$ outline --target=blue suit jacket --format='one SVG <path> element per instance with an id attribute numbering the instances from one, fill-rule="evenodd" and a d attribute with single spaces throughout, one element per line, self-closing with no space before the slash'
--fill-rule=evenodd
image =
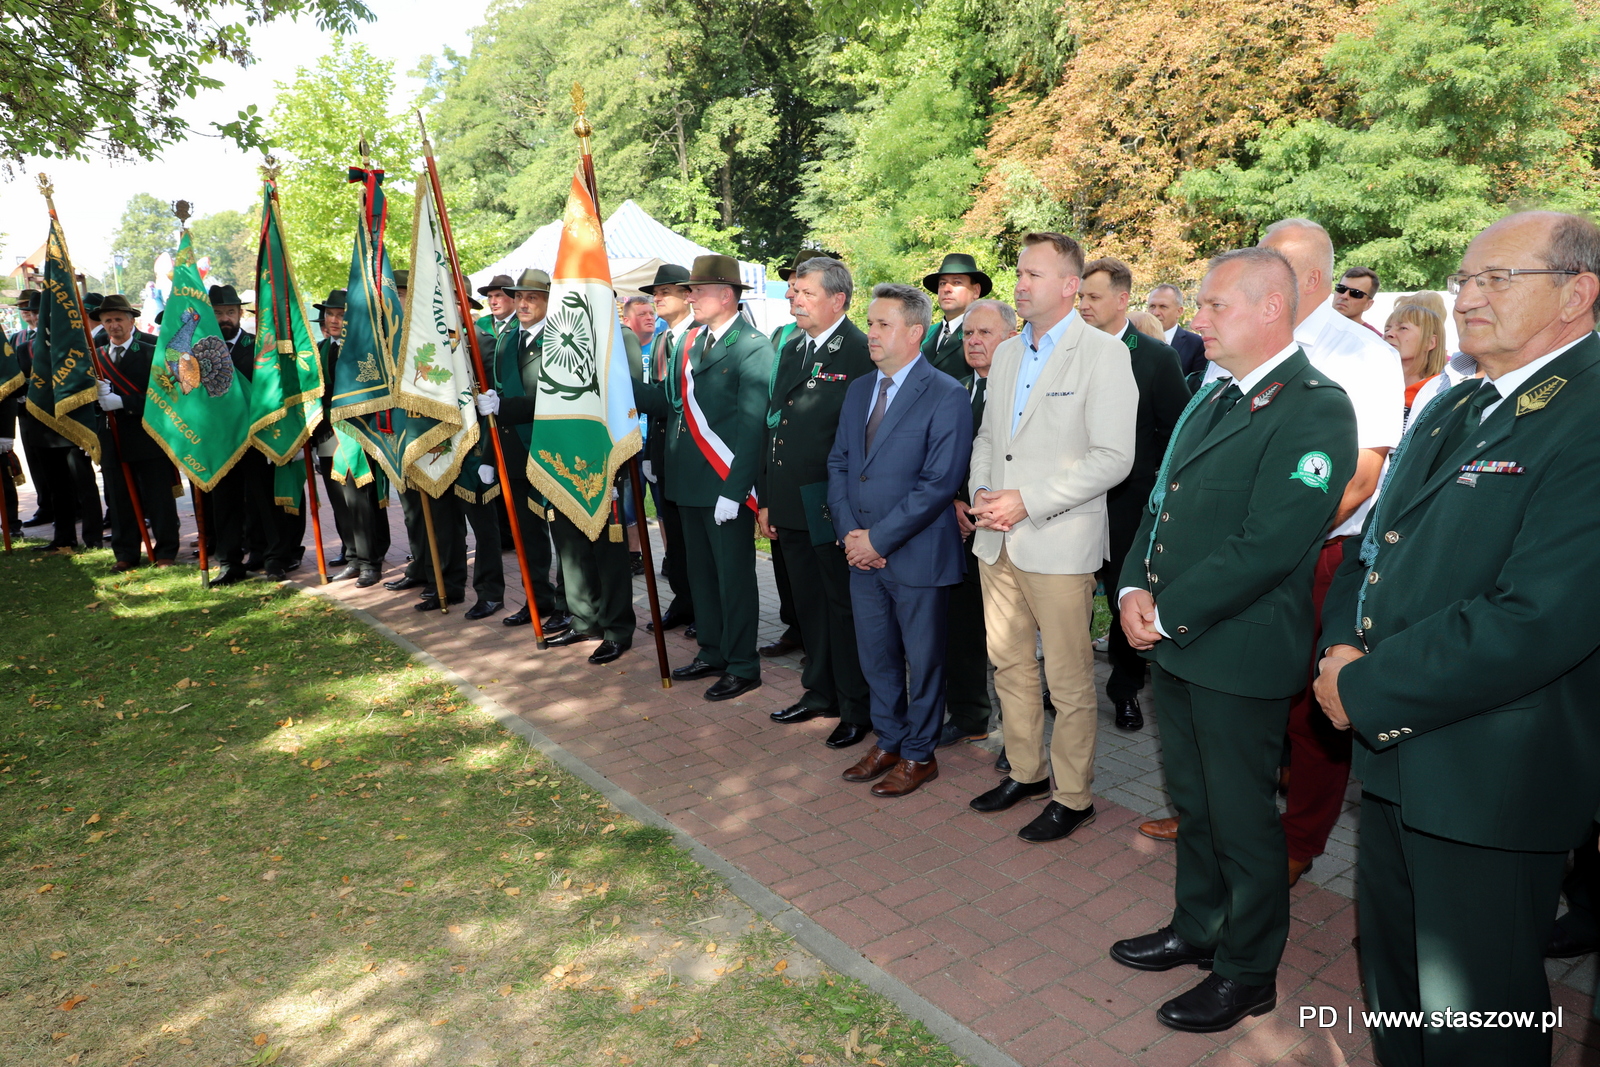
<path id="1" fill-rule="evenodd" d="M 870 455 L 865 448 L 865 428 L 877 387 L 877 374 L 864 375 L 851 383 L 845 399 L 829 461 L 829 509 L 839 540 L 855 529 L 868 529 L 873 547 L 887 559 L 886 576 L 900 585 L 942 586 L 960 583 L 965 573 L 966 555 L 952 505 L 966 479 L 973 438 L 971 403 L 964 387 L 919 356 L 896 393 L 878 429 Z"/>

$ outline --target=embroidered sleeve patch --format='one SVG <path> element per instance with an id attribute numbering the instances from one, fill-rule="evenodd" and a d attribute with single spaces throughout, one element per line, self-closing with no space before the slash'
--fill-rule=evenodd
<path id="1" fill-rule="evenodd" d="M 1332 471 L 1331 459 L 1327 454 L 1320 451 L 1312 451 L 1302 456 L 1289 477 L 1293 480 L 1297 480 L 1308 486 L 1327 492 Z"/>

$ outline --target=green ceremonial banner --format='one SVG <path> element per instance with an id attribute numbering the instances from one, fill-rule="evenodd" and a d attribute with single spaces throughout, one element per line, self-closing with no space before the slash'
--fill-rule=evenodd
<path id="1" fill-rule="evenodd" d="M 431 438 L 439 420 L 401 407 L 396 391 L 401 361 L 403 310 L 384 240 L 388 209 L 382 186 L 383 170 L 349 169 L 349 182 L 362 184 L 363 192 L 348 283 L 344 330 L 332 383 L 331 415 L 359 444 L 396 486 L 407 488 L 406 467 L 410 460 L 438 444 Z"/>
<path id="2" fill-rule="evenodd" d="M 196 264 L 189 232 L 184 229 L 175 261 L 171 294 L 166 303 L 146 395 L 144 425 L 163 451 L 203 491 L 210 492 L 249 446 L 250 383 L 235 373 L 227 344 L 220 335 L 206 288 Z"/>
<path id="3" fill-rule="evenodd" d="M 274 504 L 290 514 L 298 515 L 302 511 L 307 485 L 307 467 L 304 459 L 300 458 L 274 467 Z"/>
<path id="4" fill-rule="evenodd" d="M 322 365 L 308 323 L 306 307 L 294 279 L 284 242 L 275 183 L 268 179 L 263 186 L 263 218 L 256 277 L 257 335 L 249 418 L 251 443 L 278 466 L 297 456 L 323 417 L 320 399 L 323 394 Z"/>
<path id="5" fill-rule="evenodd" d="M 97 389 L 84 326 L 82 307 L 76 288 L 75 274 L 67 254 L 64 233 L 58 221 L 52 216 L 38 323 L 33 339 L 33 364 L 28 386 L 27 409 L 44 424 L 84 450 L 96 463 L 100 462 L 100 442 L 95 430 Z"/>
<path id="6" fill-rule="evenodd" d="M 21 372 L 14 348 L 9 338 L 0 333 L 0 400 L 4 400 L 24 385 L 24 377 Z"/>

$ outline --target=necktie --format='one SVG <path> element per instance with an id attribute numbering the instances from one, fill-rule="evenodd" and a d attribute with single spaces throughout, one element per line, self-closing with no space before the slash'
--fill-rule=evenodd
<path id="1" fill-rule="evenodd" d="M 981 406 L 984 402 L 985 398 L 987 377 L 977 377 L 974 383 L 972 398 L 975 404 Z"/>
<path id="2" fill-rule="evenodd" d="M 120 345 L 115 345 L 112 350 L 111 356 L 111 360 L 114 365 L 119 363 L 124 351 L 124 346 Z"/>
<path id="3" fill-rule="evenodd" d="M 1237 382 L 1233 380 L 1218 395 L 1213 404 L 1213 410 L 1206 431 L 1208 435 L 1242 398 L 1242 392 L 1239 388 Z"/>
<path id="4" fill-rule="evenodd" d="M 877 399 L 868 419 L 865 434 L 866 449 L 870 453 L 876 433 L 883 419 L 887 407 L 889 390 L 893 383 L 892 378 L 884 377 L 880 382 Z"/>
<path id="5" fill-rule="evenodd" d="M 935 347 L 941 349 L 950 335 L 950 326 L 948 321 L 942 323 L 937 342 Z"/>
<path id="6" fill-rule="evenodd" d="M 1436 471 L 1447 457 L 1453 454 L 1474 434 L 1478 432 L 1482 421 L 1482 412 L 1487 406 L 1500 398 L 1500 393 L 1492 383 L 1486 380 L 1472 396 L 1467 404 L 1461 420 L 1447 437 L 1435 455 L 1432 470 Z"/>

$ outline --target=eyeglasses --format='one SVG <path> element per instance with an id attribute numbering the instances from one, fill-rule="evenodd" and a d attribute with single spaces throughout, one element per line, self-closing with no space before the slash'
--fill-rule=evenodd
<path id="1" fill-rule="evenodd" d="M 1557 269 L 1511 269 L 1495 268 L 1482 271 L 1475 274 L 1452 274 L 1446 279 L 1448 292 L 1453 295 L 1459 294 L 1469 280 L 1475 281 L 1480 290 L 1498 292 L 1508 289 L 1517 275 L 1578 275 L 1580 271 Z"/>
<path id="2" fill-rule="evenodd" d="M 1367 291 L 1350 287 L 1341 283 L 1334 286 L 1334 291 L 1341 295 L 1347 295 L 1357 300 L 1362 300 L 1367 299 L 1370 294 Z"/>

